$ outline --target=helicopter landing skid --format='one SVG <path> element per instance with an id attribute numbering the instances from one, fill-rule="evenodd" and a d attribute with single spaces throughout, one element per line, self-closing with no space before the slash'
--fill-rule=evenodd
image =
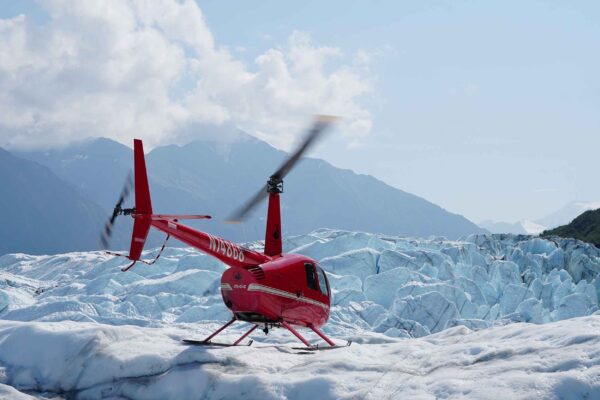
<path id="1" fill-rule="evenodd" d="M 348 347 L 352 344 L 352 341 L 348 341 L 345 345 L 324 346 L 317 346 L 319 345 L 308 347 L 292 347 L 293 350 L 315 351 L 331 350 Z"/>
<path id="2" fill-rule="evenodd" d="M 253 340 L 248 340 L 250 341 L 246 344 L 242 345 L 241 344 L 225 343 L 214 342 L 198 340 L 188 339 L 183 339 L 182 342 L 186 344 L 198 346 L 214 346 L 223 347 L 244 346 L 251 346 L 253 342 Z"/>

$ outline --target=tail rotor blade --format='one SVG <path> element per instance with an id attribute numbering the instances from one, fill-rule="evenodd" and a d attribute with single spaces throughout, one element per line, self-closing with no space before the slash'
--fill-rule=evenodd
<path id="1" fill-rule="evenodd" d="M 120 194 L 117 204 L 120 208 L 124 202 L 129 196 L 130 193 L 133 188 L 133 178 L 131 172 L 130 172 Z"/>
<path id="2" fill-rule="evenodd" d="M 118 207 L 122 206 L 123 202 L 127 199 L 133 187 L 133 176 L 131 172 L 130 172 L 127 177 L 119 197 L 117 204 Z"/>
<path id="3" fill-rule="evenodd" d="M 107 249 L 109 245 L 110 239 L 112 235 L 112 229 L 114 225 L 115 221 L 121 210 L 123 204 L 127 199 L 133 187 L 133 176 L 131 172 L 130 172 L 127 177 L 116 204 L 112 214 L 106 223 L 100 235 L 100 242 L 102 249 Z"/>
<path id="4" fill-rule="evenodd" d="M 111 220 L 107 221 L 101 233 L 100 238 L 100 242 L 103 250 L 104 249 L 108 249 L 109 241 L 110 236 L 111 238 L 113 222 L 112 224 Z"/>

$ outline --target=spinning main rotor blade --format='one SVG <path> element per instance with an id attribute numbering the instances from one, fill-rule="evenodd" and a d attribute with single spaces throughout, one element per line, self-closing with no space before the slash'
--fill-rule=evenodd
<path id="1" fill-rule="evenodd" d="M 316 116 L 316 118 L 311 128 L 307 133 L 304 139 L 294 152 L 292 152 L 281 166 L 276 171 L 270 178 L 281 181 L 292 169 L 297 163 L 305 152 L 316 143 L 317 139 L 321 137 L 322 133 L 334 122 L 338 119 L 338 117 L 322 115 Z M 238 223 L 242 221 L 246 215 L 264 199 L 268 196 L 268 185 L 264 185 L 246 204 L 235 212 L 226 222 L 233 223 Z"/>
<path id="2" fill-rule="evenodd" d="M 233 224 L 242 222 L 242 221 L 249 211 L 255 207 L 262 200 L 268 196 L 268 186 L 265 184 L 246 204 L 235 212 L 230 218 L 225 221 L 227 223 L 231 223 Z"/>
<path id="3" fill-rule="evenodd" d="M 109 244 L 109 240 L 112 235 L 112 230 L 114 223 L 122 208 L 122 206 L 126 199 L 127 199 L 133 188 L 133 176 L 131 172 L 130 172 L 121 191 L 120 195 L 113 211 L 113 213 L 109 219 L 106 223 L 101 233 L 100 238 L 100 242 L 103 249 L 107 249 Z"/>
<path id="4" fill-rule="evenodd" d="M 310 147 L 316 143 L 316 141 L 325 130 L 329 126 L 339 118 L 334 116 L 318 115 L 315 119 L 313 125 L 306 135 L 302 143 L 289 157 L 272 176 L 281 179 L 283 179 L 295 165 L 301 157 Z"/>

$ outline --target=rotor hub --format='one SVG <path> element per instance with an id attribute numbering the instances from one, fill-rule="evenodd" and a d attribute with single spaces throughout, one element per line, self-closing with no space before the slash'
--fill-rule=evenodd
<path id="1" fill-rule="evenodd" d="M 279 194 L 283 193 L 283 179 L 282 179 L 275 175 L 272 175 L 267 182 L 267 192 L 270 193 Z"/>
<path id="2" fill-rule="evenodd" d="M 117 205 L 114 209 L 113 212 L 113 218 L 120 215 L 124 215 L 126 216 L 131 215 L 136 213 L 136 209 L 134 208 L 121 208 L 121 207 Z"/>

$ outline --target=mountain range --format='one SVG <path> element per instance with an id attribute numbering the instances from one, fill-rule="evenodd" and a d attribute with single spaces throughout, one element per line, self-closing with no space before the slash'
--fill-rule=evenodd
<path id="1" fill-rule="evenodd" d="M 6 179 L 15 193 L 4 199 L 4 210 L 14 210 L 14 214 L 27 216 L 28 222 L 26 231 L 37 231 L 46 240 L 36 240 L 40 245 L 27 245 L 27 237 L 19 239 L 19 246 L 11 243 L 12 233 L 19 221 L 3 224 L 0 232 L 7 240 L 2 252 L 24 251 L 32 253 L 66 251 L 98 248 L 98 234 L 103 223 L 101 216 L 107 218 L 115 203 L 124 181 L 132 166 L 132 149 L 109 139 L 88 139 L 59 149 L 3 152 L 4 157 L 13 159 L 13 164 L 3 166 L 2 185 Z M 214 220 L 195 222 L 194 226 L 235 241 L 249 241 L 263 238 L 266 209 L 265 203 L 241 225 L 230 225 L 222 223 L 232 212 L 258 190 L 285 157 L 285 153 L 251 136 L 242 134 L 239 139 L 230 143 L 211 141 L 196 141 L 183 146 L 171 145 L 154 148 L 146 156 L 154 211 L 162 213 L 205 213 L 213 215 Z M 287 235 L 304 233 L 322 227 L 424 237 L 435 235 L 457 238 L 463 235 L 486 232 L 462 216 L 451 213 L 425 199 L 392 187 L 373 177 L 338 168 L 320 159 L 305 158 L 286 179 L 282 199 L 283 233 Z M 127 248 L 131 226 L 130 219 L 122 217 L 118 220 L 112 246 L 119 249 Z M 42 218 L 44 205 L 62 222 L 61 229 L 70 233 L 64 234 Z M 26 164 L 30 172 L 27 185 L 14 182 L 13 175 Z M 29 214 L 33 198 L 39 199 L 38 214 Z M 163 238 L 156 234 L 149 238 L 149 246 L 158 245 Z M 37 187 L 47 187 L 47 192 L 38 193 Z M 78 237 L 72 243 L 70 237 Z"/>

